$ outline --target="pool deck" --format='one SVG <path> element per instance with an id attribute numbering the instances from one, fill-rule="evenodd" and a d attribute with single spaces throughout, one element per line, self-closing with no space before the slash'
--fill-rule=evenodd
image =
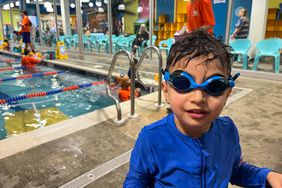
<path id="1" fill-rule="evenodd" d="M 139 132 L 142 127 L 159 119 L 166 115 L 165 107 L 156 107 L 157 93 L 153 93 L 136 99 L 136 117 L 130 117 L 130 101 L 124 102 L 121 106 L 125 123 L 121 125 L 115 124 L 116 114 L 115 106 L 113 106 L 87 114 L 15 137 L 10 138 L 0 141 L 0 187 L 6 188 L 15 187 L 36 187 L 40 188 L 59 187 L 99 187 L 104 188 L 121 187 L 127 172 L 130 153 Z M 269 77 L 280 81 L 252 78 L 243 75 L 253 75 L 253 72 L 243 71 L 232 94 L 222 114 L 231 116 L 238 128 L 240 136 L 244 160 L 256 165 L 271 168 L 282 173 L 282 126 L 280 122 L 282 117 L 282 88 L 281 75 L 266 73 Z M 56 61 L 55 64 L 66 64 L 71 67 L 78 67 L 94 72 L 105 71 L 110 64 L 111 60 L 105 56 L 86 56 L 74 58 L 68 61 Z M 121 61 L 120 67 L 127 69 Z M 146 68 L 151 70 L 157 68 L 156 66 Z"/>

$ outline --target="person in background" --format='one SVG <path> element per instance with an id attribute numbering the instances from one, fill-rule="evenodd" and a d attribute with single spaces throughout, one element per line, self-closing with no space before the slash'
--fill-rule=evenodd
<path id="1" fill-rule="evenodd" d="M 45 32 L 48 36 L 50 32 L 50 28 L 48 23 L 46 26 Z"/>
<path id="2" fill-rule="evenodd" d="M 56 25 L 54 24 L 52 24 L 52 26 L 50 30 L 50 33 L 55 35 L 57 31 L 56 30 Z"/>
<path id="3" fill-rule="evenodd" d="M 90 30 L 86 30 L 84 34 L 86 37 L 90 37 L 91 33 Z"/>
<path id="4" fill-rule="evenodd" d="M 114 35 L 118 36 L 122 34 L 122 30 L 123 24 L 121 21 L 118 21 L 118 23 L 116 27 L 114 28 L 113 33 Z"/>
<path id="5" fill-rule="evenodd" d="M 120 76 L 117 81 L 118 81 L 118 86 L 119 84 L 120 88 L 118 92 L 118 96 L 120 101 L 122 102 L 126 101 L 130 99 L 130 92 L 131 94 L 130 86 L 130 84 L 131 86 L 129 77 L 122 75 L 124 76 Z M 138 97 L 140 96 L 141 92 L 140 88 L 136 88 L 135 91 L 135 96 Z"/>
<path id="6" fill-rule="evenodd" d="M 8 40 L 6 38 L 3 43 L 3 51 L 10 52 L 10 44 Z"/>
<path id="7" fill-rule="evenodd" d="M 214 188 L 227 188 L 229 183 L 244 187 L 263 188 L 269 185 L 274 188 L 282 188 L 282 175 L 267 168 L 260 168 L 247 163 L 243 160 L 238 131 L 232 119 L 227 116 L 219 117 L 235 84 L 235 80 L 239 77 L 239 73 L 231 76 L 231 56 L 226 45 L 205 31 L 201 30 L 195 30 L 190 33 L 181 41 L 176 42 L 171 48 L 168 56 L 165 70 L 163 70 L 164 80 L 162 84 L 162 88 L 165 100 L 171 105 L 172 112 L 162 119 L 150 125 L 144 127 L 139 134 L 131 154 L 129 169 L 127 176 L 124 183 L 124 188 L 168 187 L 187 188 L 199 187 Z"/>
<path id="8" fill-rule="evenodd" d="M 20 29 L 19 34 L 21 34 L 23 38 L 23 42 L 25 43 L 24 55 L 27 55 L 28 53 L 28 48 L 29 46 L 34 53 L 34 47 L 31 43 L 31 37 L 30 28 L 32 24 L 28 17 L 27 13 L 24 9 L 22 12 L 21 10 L 21 15 L 22 19 L 20 23 L 19 24 L 21 27 L 21 31 Z"/>
<path id="9" fill-rule="evenodd" d="M 10 30 L 8 25 L 5 25 L 5 35 L 8 40 L 11 38 L 9 36 L 10 32 L 9 33 Z"/>
<path id="10" fill-rule="evenodd" d="M 29 54 L 25 56 L 23 56 L 21 62 L 22 66 L 25 66 L 29 68 L 34 68 L 37 64 L 41 63 L 45 58 L 46 60 L 47 55 L 48 54 L 46 54 L 41 57 L 40 56 L 39 54 L 36 54 L 32 52 L 29 52 Z"/>
<path id="11" fill-rule="evenodd" d="M 139 30 L 139 32 L 137 34 L 135 39 L 133 40 L 132 45 L 132 56 L 135 57 L 136 52 L 138 48 L 142 45 L 143 41 L 148 40 L 149 40 L 149 32 L 148 32 L 145 24 L 141 24 Z"/>
<path id="12" fill-rule="evenodd" d="M 248 37 L 249 31 L 249 20 L 247 16 L 247 9 L 243 8 L 242 7 L 239 11 L 239 17 L 240 17 L 237 24 L 236 23 L 235 30 L 231 36 L 231 39 L 246 39 Z"/>
<path id="13" fill-rule="evenodd" d="M 187 14 L 187 26 L 188 32 L 190 32 L 197 29 L 201 29 L 206 30 L 211 34 L 213 34 L 213 28 L 215 24 L 215 20 L 213 11 L 212 7 L 212 3 L 211 0 L 189 0 L 187 3 L 187 8 L 186 6 Z"/>
<path id="14" fill-rule="evenodd" d="M 150 86 L 140 82 L 139 81 L 137 78 L 137 75 L 135 75 L 135 86 L 136 88 L 140 88 L 140 97 L 141 95 L 141 91 L 145 91 L 150 93 L 155 91 L 157 87 L 153 86 Z M 134 64 L 135 69 L 136 67 L 137 63 L 138 65 L 138 60 L 135 58 L 133 58 Z M 131 68 L 129 68 L 127 74 L 128 77 L 131 78 Z"/>

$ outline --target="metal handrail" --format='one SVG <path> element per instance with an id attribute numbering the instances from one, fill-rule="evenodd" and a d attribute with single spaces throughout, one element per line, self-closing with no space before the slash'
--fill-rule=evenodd
<path id="1" fill-rule="evenodd" d="M 162 106 L 161 99 L 161 90 L 162 76 L 161 69 L 163 65 L 163 62 L 162 57 L 158 48 L 154 46 L 153 46 L 149 45 L 151 46 L 146 47 L 143 52 L 140 58 L 139 62 L 136 66 L 136 73 L 137 81 L 144 85 L 147 85 L 145 84 L 141 81 L 141 80 L 139 72 L 141 65 L 142 64 L 144 59 L 146 55 L 146 51 L 152 50 L 156 52 L 158 56 L 159 60 L 159 80 L 158 78 L 159 82 L 158 97 L 158 105 L 159 107 Z"/>
<path id="2" fill-rule="evenodd" d="M 118 56 L 123 55 L 127 56 L 129 60 L 131 72 L 131 87 L 130 91 L 131 91 L 130 95 L 131 105 L 131 116 L 133 117 L 135 114 L 135 75 L 134 63 L 133 59 L 131 55 L 128 51 L 124 50 L 118 50 L 120 51 L 116 52 L 111 63 L 107 79 L 106 90 L 108 95 L 115 101 L 115 105 L 117 110 L 118 121 L 122 121 L 121 107 L 120 106 L 119 100 L 112 95 L 110 89 L 110 84 L 112 76 L 112 73 Z"/>

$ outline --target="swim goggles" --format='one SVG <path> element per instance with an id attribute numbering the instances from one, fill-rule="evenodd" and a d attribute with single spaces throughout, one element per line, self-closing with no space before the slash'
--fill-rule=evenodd
<path id="1" fill-rule="evenodd" d="M 231 76 L 227 79 L 221 76 L 213 76 L 209 78 L 201 84 L 197 84 L 194 80 L 192 76 L 185 72 L 181 70 L 177 70 L 171 73 L 170 72 L 166 70 L 162 70 L 162 71 L 164 75 L 164 80 L 168 81 L 168 82 L 176 91 L 186 93 L 184 92 L 189 92 L 193 90 L 194 89 L 202 89 L 209 94 L 213 96 L 217 96 L 222 95 L 227 88 L 231 88 L 235 86 L 235 80 L 239 77 L 240 73 L 236 73 L 233 77 Z"/>

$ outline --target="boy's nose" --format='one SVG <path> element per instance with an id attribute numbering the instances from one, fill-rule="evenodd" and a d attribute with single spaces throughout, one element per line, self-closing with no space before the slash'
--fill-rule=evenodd
<path id="1" fill-rule="evenodd" d="M 204 90 L 200 89 L 192 89 L 194 90 L 190 91 L 190 102 L 198 104 L 201 103 L 205 103 L 206 101 L 206 92 Z"/>

